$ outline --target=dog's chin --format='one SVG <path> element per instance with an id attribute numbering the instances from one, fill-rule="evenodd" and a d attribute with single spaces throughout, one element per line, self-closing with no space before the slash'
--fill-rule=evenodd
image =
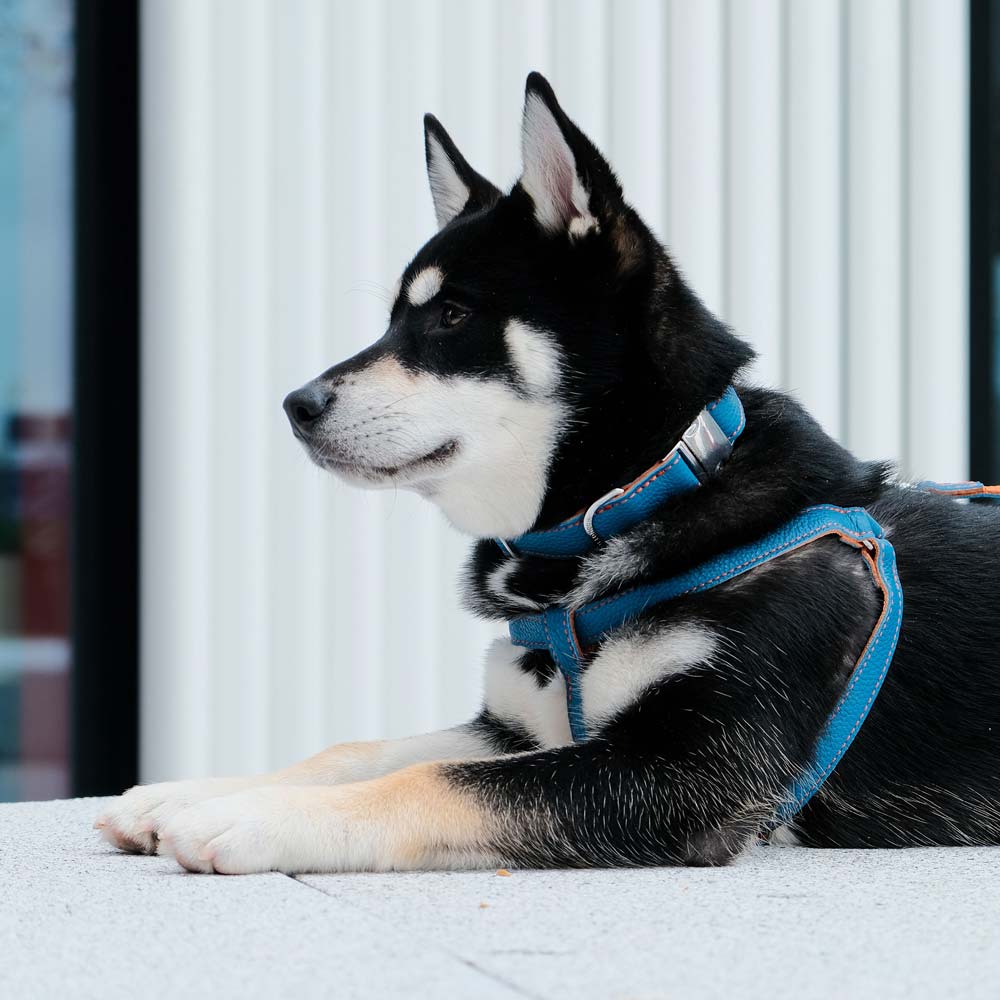
<path id="1" fill-rule="evenodd" d="M 361 458 L 344 458 L 311 451 L 310 456 L 317 465 L 351 483 L 371 488 L 385 488 L 405 486 L 419 487 L 440 474 L 453 462 L 461 449 L 457 439 L 450 439 L 437 447 L 414 458 L 403 458 L 389 464 L 376 464 L 368 462 Z"/>

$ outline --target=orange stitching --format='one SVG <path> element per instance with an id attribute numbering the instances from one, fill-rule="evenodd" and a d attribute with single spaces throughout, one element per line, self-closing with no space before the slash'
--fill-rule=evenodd
<path id="1" fill-rule="evenodd" d="M 635 483 L 640 482 L 643 484 L 635 488 L 629 487 L 625 494 L 616 498 L 598 510 L 595 514 L 604 512 L 618 506 L 622 506 L 634 497 L 639 495 L 644 490 L 664 474 L 679 463 L 681 457 L 679 452 L 670 464 L 665 466 L 650 478 L 644 481 L 642 476 L 632 482 Z"/>

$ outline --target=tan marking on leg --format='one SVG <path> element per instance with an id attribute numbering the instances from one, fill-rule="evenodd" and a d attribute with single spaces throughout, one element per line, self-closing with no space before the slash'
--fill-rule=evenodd
<path id="1" fill-rule="evenodd" d="M 414 765 L 372 781 L 344 788 L 354 792 L 345 807 L 361 828 L 380 829 L 392 856 L 386 867 L 407 869 L 429 867 L 493 866 L 497 860 L 486 849 L 497 829 L 496 817 L 483 807 L 471 793 L 460 789 L 448 780 L 440 762 Z"/>

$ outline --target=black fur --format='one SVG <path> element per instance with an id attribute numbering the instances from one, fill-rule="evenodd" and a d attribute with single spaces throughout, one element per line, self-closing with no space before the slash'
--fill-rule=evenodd
<path id="1" fill-rule="evenodd" d="M 596 556 L 561 560 L 521 557 L 507 585 L 516 595 L 544 604 L 560 603 L 583 587 L 591 597 L 676 573 L 736 545 L 752 542 L 816 502 L 865 506 L 891 534 L 905 595 L 904 621 L 895 660 L 867 722 L 835 772 L 793 823 L 802 841 L 815 846 L 869 847 L 1000 843 L 1000 586 L 1000 511 L 927 495 L 893 484 L 887 465 L 860 462 L 828 437 L 796 401 L 781 393 L 740 384 L 739 375 L 753 352 L 703 306 L 655 238 L 625 201 L 610 166 L 560 109 L 546 81 L 533 74 L 527 88 L 551 106 L 576 159 L 599 229 L 579 239 L 540 230 L 529 195 L 518 185 L 503 198 L 484 192 L 416 255 L 408 274 L 437 263 L 448 277 L 445 298 L 471 308 L 459 338 L 442 331 L 440 301 L 415 310 L 399 297 L 386 337 L 358 359 L 327 374 L 334 380 L 388 352 L 413 369 L 516 381 L 517 374 L 495 330 L 505 317 L 525 315 L 556 336 L 566 363 L 561 391 L 575 421 L 554 456 L 536 528 L 554 524 L 661 459 L 696 413 L 735 380 L 747 411 L 747 429 L 720 474 L 710 484 L 667 504 L 615 544 L 636 557 L 595 585 Z M 490 808 L 503 832 L 490 847 L 519 865 L 721 864 L 736 855 L 772 817 L 785 789 L 804 766 L 880 611 L 880 597 L 854 551 L 827 539 L 715 590 L 658 607 L 646 616 L 649 627 L 696 620 L 719 633 L 723 651 L 697 669 L 663 680 L 583 744 L 531 752 L 531 739 L 486 713 L 478 720 L 500 747 L 520 754 L 447 766 L 449 779 Z M 492 540 L 476 545 L 468 572 L 468 603 L 481 615 L 502 619 L 524 610 L 492 593 L 486 579 L 505 557 Z M 542 682 L 554 669 L 546 654 L 526 653 L 521 666 Z"/>

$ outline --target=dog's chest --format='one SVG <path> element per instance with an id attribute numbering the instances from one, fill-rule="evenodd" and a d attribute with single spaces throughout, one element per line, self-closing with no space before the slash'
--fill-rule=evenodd
<path id="1" fill-rule="evenodd" d="M 641 700 L 646 693 L 671 677 L 711 664 L 719 641 L 716 633 L 704 623 L 690 620 L 674 624 L 646 623 L 620 630 L 601 645 L 577 680 L 582 711 L 588 735 L 594 737 L 608 723 Z M 533 656 L 504 638 L 496 640 L 487 658 L 485 707 L 498 718 L 527 733 L 541 748 L 573 743 L 569 720 L 570 690 L 562 673 L 553 666 L 545 671 L 536 670 Z"/>

